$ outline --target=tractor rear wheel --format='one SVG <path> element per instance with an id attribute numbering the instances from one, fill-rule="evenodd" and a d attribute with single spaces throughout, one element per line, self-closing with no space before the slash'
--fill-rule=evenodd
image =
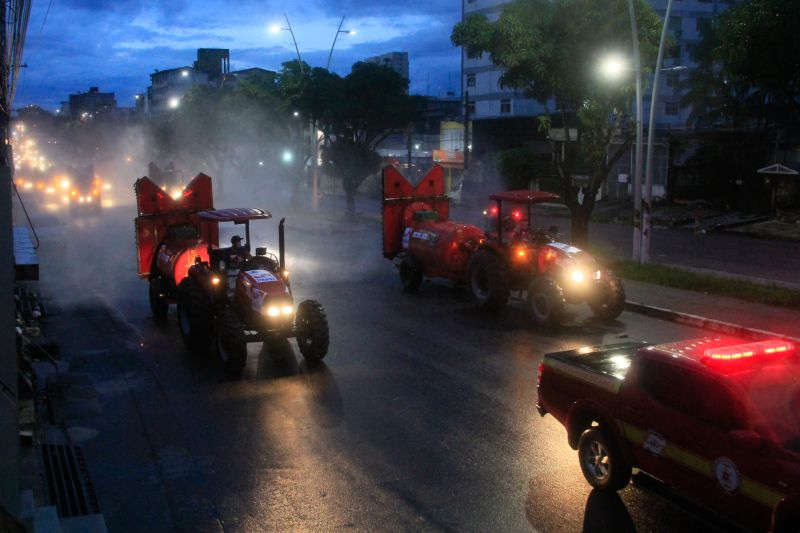
<path id="1" fill-rule="evenodd" d="M 423 274 L 420 262 L 412 256 L 407 255 L 403 257 L 399 266 L 399 274 L 401 283 L 405 292 L 412 292 L 419 288 L 423 280 Z"/>
<path id="2" fill-rule="evenodd" d="M 215 343 L 216 353 L 220 358 L 228 375 L 233 378 L 239 378 L 245 366 L 247 357 L 247 343 L 244 326 L 236 314 L 230 307 L 225 307 L 216 319 L 216 336 Z"/>
<path id="3" fill-rule="evenodd" d="M 561 287 L 550 277 L 545 276 L 535 279 L 528 288 L 528 303 L 531 318 L 536 325 L 552 327 L 560 325 L 564 318 L 566 302 Z"/>
<path id="4" fill-rule="evenodd" d="M 152 315 L 155 320 L 163 321 L 167 317 L 168 309 L 168 303 L 163 299 L 162 292 L 162 279 L 159 277 L 150 279 L 149 284 L 149 301 Z"/>
<path id="5" fill-rule="evenodd" d="M 313 300 L 305 300 L 299 304 L 295 321 L 297 332 L 297 340 L 298 346 L 305 360 L 312 364 L 321 361 L 327 353 L 329 344 L 329 327 L 326 314 L 321 304 Z"/>
<path id="6" fill-rule="evenodd" d="M 177 298 L 177 307 L 178 323 L 182 339 L 185 345 L 195 352 L 202 353 L 207 350 L 212 338 L 213 321 L 211 303 L 198 282 L 192 278 L 188 277 L 179 284 Z"/>
<path id="7" fill-rule="evenodd" d="M 470 257 L 467 270 L 467 283 L 472 299 L 481 307 L 491 310 L 497 310 L 505 306 L 509 298 L 508 275 L 507 267 L 501 259 L 493 253 L 485 250 L 479 250 Z"/>
<path id="8" fill-rule="evenodd" d="M 589 299 L 589 305 L 594 315 L 602 319 L 611 320 L 617 318 L 623 310 L 626 298 L 625 292 L 621 281 L 614 273 L 609 271 L 598 285 L 598 293 L 595 298 Z"/>

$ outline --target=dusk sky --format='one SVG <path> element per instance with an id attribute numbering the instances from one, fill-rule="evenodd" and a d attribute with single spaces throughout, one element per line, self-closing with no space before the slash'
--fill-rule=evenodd
<path id="1" fill-rule="evenodd" d="M 153 71 L 192 65 L 198 48 L 229 48 L 232 71 L 255 66 L 278 71 L 282 62 L 296 58 L 290 32 L 269 32 L 270 25 L 281 24 L 284 28 L 283 12 L 288 15 L 304 61 L 314 66 L 324 67 L 341 17 L 346 17 L 343 29 L 356 29 L 356 35 L 340 34 L 333 55 L 331 70 L 345 76 L 353 63 L 370 56 L 393 51 L 409 52 L 411 93 L 444 96 L 449 89 L 459 93 L 460 50 L 451 45 L 449 38 L 453 25 L 461 19 L 461 2 L 457 0 L 309 0 L 302 2 L 241 0 L 237 1 L 185 0 L 34 0 L 23 59 L 28 66 L 21 75 L 14 108 L 35 103 L 53 111 L 72 93 L 87 91 L 92 85 L 104 92 L 115 92 L 119 106 L 132 106 L 134 94 L 145 91 Z"/>

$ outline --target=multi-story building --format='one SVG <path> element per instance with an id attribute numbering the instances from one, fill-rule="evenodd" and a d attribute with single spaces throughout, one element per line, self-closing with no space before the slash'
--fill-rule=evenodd
<path id="1" fill-rule="evenodd" d="M 222 88 L 228 88 L 240 81 L 258 73 L 262 73 L 275 79 L 276 73 L 265 69 L 255 67 L 236 71 L 230 71 L 230 55 L 228 49 L 214 49 L 204 48 L 197 51 L 197 59 L 192 66 L 179 67 L 166 70 L 157 70 L 151 75 L 151 85 L 144 94 L 136 95 L 136 108 L 147 113 L 158 113 L 179 107 L 182 96 L 195 86 L 210 86 Z"/>
<path id="2" fill-rule="evenodd" d="M 68 113 L 70 117 L 79 119 L 98 115 L 113 114 L 117 108 L 117 103 L 113 92 L 106 93 L 100 92 L 98 87 L 90 87 L 89 91 L 85 93 L 70 94 L 68 102 L 62 102 L 62 108 Z"/>
<path id="3" fill-rule="evenodd" d="M 365 59 L 364 62 L 388 66 L 395 70 L 399 74 L 406 79 L 409 80 L 409 67 L 408 52 L 391 52 L 389 53 L 383 54 Z"/>
<path id="4" fill-rule="evenodd" d="M 667 131 L 686 130 L 691 109 L 680 105 L 681 93 L 680 82 L 687 77 L 693 65 L 689 51 L 690 46 L 699 39 L 700 30 L 715 15 L 733 4 L 737 0 L 678 0 L 673 2 L 669 25 L 669 30 L 675 45 L 671 54 L 664 58 L 662 68 L 686 67 L 679 70 L 667 70 L 660 75 L 656 115 L 656 127 L 662 138 Z M 546 112 L 545 106 L 525 97 L 521 91 L 500 88 L 499 79 L 503 72 L 502 68 L 493 65 L 489 54 L 477 59 L 470 59 L 462 51 L 462 97 L 469 92 L 466 109 L 470 118 L 475 121 L 533 117 Z M 462 20 L 474 14 L 482 14 L 492 21 L 497 21 L 504 7 L 512 0 L 462 0 Z M 630 188 L 630 158 L 625 156 L 609 178 L 608 195 L 614 197 L 627 195 Z M 669 150 L 665 139 L 660 139 L 656 146 L 654 172 L 655 192 L 663 194 L 666 186 Z M 646 129 L 649 116 L 651 86 L 645 81 L 643 113 Z M 663 18 L 665 14 L 667 0 L 648 0 L 655 11 Z"/>

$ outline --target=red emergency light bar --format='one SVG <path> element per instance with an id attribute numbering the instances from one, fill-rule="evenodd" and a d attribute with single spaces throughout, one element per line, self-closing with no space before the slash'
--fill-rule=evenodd
<path id="1" fill-rule="evenodd" d="M 704 353 L 706 360 L 721 361 L 725 361 L 740 360 L 753 357 L 785 353 L 794 351 L 795 347 L 792 343 L 784 341 L 771 340 L 738 345 L 706 349 Z"/>

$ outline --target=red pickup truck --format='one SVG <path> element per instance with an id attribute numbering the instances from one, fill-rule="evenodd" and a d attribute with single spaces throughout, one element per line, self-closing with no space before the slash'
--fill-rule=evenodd
<path id="1" fill-rule="evenodd" d="M 619 490 L 628 484 L 634 466 L 730 519 L 760 531 L 800 532 L 800 358 L 793 344 L 780 340 L 754 342 L 728 337 L 715 337 L 658 345 L 631 343 L 589 347 L 546 355 L 539 368 L 537 410 L 543 416 L 549 412 L 566 427 L 569 445 L 578 452 L 580 466 L 587 481 L 598 490 Z"/>

